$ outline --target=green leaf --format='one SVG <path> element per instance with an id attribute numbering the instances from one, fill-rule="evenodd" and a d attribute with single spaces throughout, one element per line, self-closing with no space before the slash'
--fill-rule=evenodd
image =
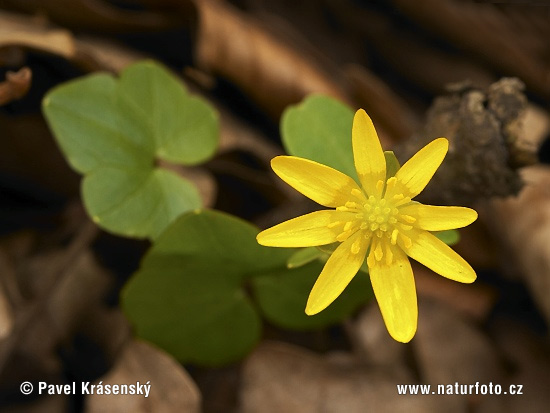
<path id="1" fill-rule="evenodd" d="M 85 175 L 82 186 L 84 204 L 91 218 L 105 229 L 113 233 L 140 238 L 156 238 L 178 215 L 201 206 L 199 193 L 192 183 L 160 165 L 159 161 L 184 165 L 192 165 L 206 160 L 214 154 L 219 136 L 218 118 L 211 106 L 200 98 L 189 95 L 181 81 L 160 65 L 149 60 L 129 66 L 118 79 L 109 74 L 97 73 L 68 82 L 55 88 L 47 94 L 43 101 L 44 114 L 63 153 L 73 169 Z"/>
<path id="2" fill-rule="evenodd" d="M 315 329 L 338 323 L 348 317 L 362 305 L 372 298 L 373 294 L 368 275 L 361 271 L 353 279 L 345 290 L 329 307 L 318 314 L 311 316 L 305 314 L 306 303 L 310 292 L 323 267 L 322 262 L 315 261 L 293 270 L 279 270 L 251 279 L 255 296 L 264 315 L 271 323 L 290 329 Z"/>
<path id="3" fill-rule="evenodd" d="M 400 164 L 393 151 L 384 151 L 384 154 L 386 162 L 386 180 L 394 176 L 400 168 Z"/>
<path id="4" fill-rule="evenodd" d="M 319 259 L 323 252 L 316 247 L 309 247 L 305 248 L 298 249 L 294 254 L 293 253 L 287 261 L 287 268 L 291 269 L 300 267 L 309 263 L 316 259 Z"/>
<path id="5" fill-rule="evenodd" d="M 247 354 L 259 339 L 261 331 L 260 318 L 245 291 L 245 280 L 277 268 L 284 269 L 291 250 L 262 247 L 255 240 L 258 231 L 255 227 L 241 220 L 219 212 L 205 210 L 186 214 L 177 219 L 156 241 L 144 258 L 140 270 L 129 280 L 122 293 L 122 307 L 133 324 L 138 335 L 154 343 L 169 352 L 182 362 L 193 362 L 206 365 L 217 365 L 235 361 Z"/>
<path id="6" fill-rule="evenodd" d="M 283 143 L 288 154 L 316 161 L 334 168 L 357 180 L 353 158 L 351 134 L 354 113 L 348 106 L 332 98 L 319 95 L 311 95 L 298 105 L 288 107 L 283 114 L 281 122 L 281 130 Z"/>
<path id="7" fill-rule="evenodd" d="M 434 235 L 447 244 L 447 245 L 452 246 L 456 244 L 460 241 L 460 233 L 456 230 L 444 230 L 446 231 L 433 232 Z"/>

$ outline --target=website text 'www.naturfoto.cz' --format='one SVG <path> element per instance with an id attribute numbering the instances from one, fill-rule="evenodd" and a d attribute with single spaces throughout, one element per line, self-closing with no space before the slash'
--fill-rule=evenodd
<path id="1" fill-rule="evenodd" d="M 523 384 L 511 384 L 503 390 L 503 386 L 489 382 L 489 384 L 481 384 L 477 382 L 474 384 L 460 384 L 456 382 L 453 384 L 438 384 L 437 387 L 427 384 L 397 384 L 397 393 L 400 395 L 476 395 L 480 394 L 483 395 L 498 395 L 502 394 L 521 395 L 523 394 Z"/>

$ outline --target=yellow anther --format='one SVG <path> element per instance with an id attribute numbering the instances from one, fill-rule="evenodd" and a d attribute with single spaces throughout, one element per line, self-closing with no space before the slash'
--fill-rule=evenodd
<path id="1" fill-rule="evenodd" d="M 355 196 L 356 197 L 361 198 L 363 197 L 363 193 L 358 189 L 355 188 L 351 190 L 351 195 Z"/>
<path id="2" fill-rule="evenodd" d="M 346 222 L 343 228 L 343 231 L 349 231 L 353 223 L 352 221 L 347 221 L 349 222 Z"/>
<path id="3" fill-rule="evenodd" d="M 378 224 L 374 222 L 373 222 L 370 227 L 370 230 L 373 231 L 377 230 L 378 228 Z"/>
<path id="4" fill-rule="evenodd" d="M 407 196 L 402 198 L 395 203 L 395 206 L 400 206 L 408 203 L 411 202 L 411 198 Z"/>
<path id="5" fill-rule="evenodd" d="M 396 183 L 398 178 L 392 177 L 387 180 L 386 185 L 388 189 L 392 188 Z"/>
<path id="6" fill-rule="evenodd" d="M 391 212 L 391 208 L 387 207 L 386 206 L 383 210 L 383 213 L 387 215 Z"/>
<path id="7" fill-rule="evenodd" d="M 376 247 L 374 251 L 374 254 L 377 261 L 381 261 L 381 260 L 383 257 L 383 252 L 382 247 L 380 242 L 379 242 Z"/>
<path id="8" fill-rule="evenodd" d="M 410 248 L 412 245 L 412 239 L 407 236 L 401 233 L 400 234 L 402 241 L 403 239 L 403 243 L 405 247 L 406 248 Z"/>
<path id="9" fill-rule="evenodd" d="M 391 265 L 391 264 L 393 260 L 393 253 L 392 253 L 390 245 L 389 246 L 386 242 L 385 247 L 386 245 L 385 258 L 386 258 L 385 260 L 387 265 Z"/>
<path id="10" fill-rule="evenodd" d="M 397 221 L 398 220 L 394 217 L 390 217 L 388 220 L 389 223 L 391 224 L 395 224 Z"/>
<path id="11" fill-rule="evenodd" d="M 349 201 L 345 203 L 345 206 L 350 209 L 356 209 L 360 207 L 358 203 Z"/>
<path id="12" fill-rule="evenodd" d="M 380 225 L 380 230 L 384 232 L 386 232 L 388 228 L 387 224 L 383 223 L 385 224 Z"/>
<path id="13" fill-rule="evenodd" d="M 395 245 L 397 241 L 397 237 L 399 233 L 400 232 L 396 229 L 394 229 L 391 235 L 391 244 L 394 245 Z"/>
<path id="14" fill-rule="evenodd" d="M 402 194 L 397 194 L 393 196 L 393 199 L 397 201 L 404 199 L 404 195 Z"/>
<path id="15" fill-rule="evenodd" d="M 400 218 L 406 222 L 411 224 L 417 221 L 418 220 L 414 217 L 409 215 L 400 215 Z"/>
<path id="16" fill-rule="evenodd" d="M 348 208 L 344 206 L 338 206 L 336 209 L 337 211 L 346 212 L 348 211 Z"/>
<path id="17" fill-rule="evenodd" d="M 381 193 L 384 187 L 384 181 L 380 180 L 378 180 L 376 184 L 376 190 L 380 193 Z"/>
<path id="18" fill-rule="evenodd" d="M 369 268 L 373 268 L 375 266 L 376 262 L 373 253 L 370 253 L 367 258 L 367 264 Z"/>
<path id="19" fill-rule="evenodd" d="M 367 228 L 368 227 L 368 223 L 364 222 L 363 221 L 360 225 L 360 229 L 362 230 Z"/>
<path id="20" fill-rule="evenodd" d="M 343 223 L 340 221 L 335 221 L 330 223 L 326 226 L 329 228 L 333 228 Z"/>
<path id="21" fill-rule="evenodd" d="M 400 225 L 400 226 L 402 229 L 407 231 L 413 228 L 411 225 L 401 224 Z"/>
<path id="22" fill-rule="evenodd" d="M 376 203 L 376 198 L 372 195 L 370 195 L 368 199 L 369 203 L 371 204 Z"/>
<path id="23" fill-rule="evenodd" d="M 349 231 L 345 232 L 343 232 L 336 236 L 336 240 L 342 242 L 346 240 L 349 236 Z"/>
<path id="24" fill-rule="evenodd" d="M 359 236 L 353 243 L 351 247 L 351 250 L 352 254 L 358 254 L 360 250 L 361 243 L 361 239 Z"/>
<path id="25" fill-rule="evenodd" d="M 376 215 L 372 214 L 370 215 L 369 215 L 368 219 L 370 222 L 374 222 L 376 219 Z"/>
<path id="26" fill-rule="evenodd" d="M 379 215 L 376 219 L 376 221 L 378 224 L 382 224 L 385 220 L 384 221 L 384 217 Z"/>

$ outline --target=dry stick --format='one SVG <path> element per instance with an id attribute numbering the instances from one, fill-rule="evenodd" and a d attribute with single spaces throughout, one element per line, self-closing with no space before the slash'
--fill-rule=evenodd
<path id="1" fill-rule="evenodd" d="M 49 300 L 53 293 L 66 277 L 70 275 L 70 271 L 71 266 L 79 257 L 82 251 L 89 246 L 99 232 L 98 227 L 88 220 L 65 251 L 64 255 L 58 262 L 58 264 L 51 269 L 52 275 L 48 274 L 44 276 L 47 279 L 53 279 L 51 283 L 45 290 L 42 296 L 30 304 L 26 310 L 22 311 L 17 320 L 12 334 L 0 345 L 0 376 L 3 371 L 7 362 L 14 351 L 23 334 L 34 318 L 39 316 L 46 311 Z"/>

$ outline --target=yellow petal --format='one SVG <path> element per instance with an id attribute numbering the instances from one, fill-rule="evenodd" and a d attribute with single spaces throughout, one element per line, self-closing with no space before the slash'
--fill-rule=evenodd
<path id="1" fill-rule="evenodd" d="M 419 151 L 402 166 L 398 171 L 395 176 L 397 180 L 396 185 L 392 192 L 399 193 L 412 198 L 420 193 L 427 185 L 441 164 L 448 150 L 448 140 L 445 138 L 438 138 L 428 144 Z"/>
<path id="2" fill-rule="evenodd" d="M 352 142 L 355 166 L 361 183 L 367 195 L 373 195 L 378 198 L 380 197 L 383 186 L 377 185 L 380 180 L 385 182 L 386 170 L 386 160 L 377 134 L 371 119 L 364 110 L 360 109 L 355 113 L 352 130 Z"/>
<path id="3" fill-rule="evenodd" d="M 304 247 L 324 245 L 336 242 L 336 236 L 342 232 L 343 225 L 346 221 L 355 220 L 354 214 L 349 212 L 343 212 L 332 210 L 324 210 L 307 214 L 284 222 L 260 232 L 257 236 L 258 243 L 265 246 L 278 247 Z M 329 228 L 329 224 L 341 222 L 343 223 Z"/>
<path id="4" fill-rule="evenodd" d="M 399 245 L 403 248 L 407 255 L 439 274 L 445 277 L 459 282 L 468 283 L 475 281 L 476 277 L 476 273 L 468 263 L 459 255 L 447 245 L 432 234 L 423 230 L 412 230 L 407 232 L 407 235 L 411 237 L 412 241 L 412 245 L 407 249 L 398 238 Z"/>
<path id="5" fill-rule="evenodd" d="M 356 274 L 364 261 L 368 246 L 368 242 L 364 239 L 362 231 L 358 231 L 338 246 L 327 261 L 310 294 L 307 303 L 305 312 L 309 315 L 317 314 L 331 304 L 343 291 Z"/>
<path id="6" fill-rule="evenodd" d="M 396 340 L 400 342 L 407 343 L 412 339 L 416 332 L 418 315 L 417 300 L 414 278 L 409 260 L 400 248 L 392 247 L 393 258 L 392 265 L 387 265 L 383 262 L 378 262 L 372 267 L 369 270 L 372 286 L 384 320 L 389 333 Z"/>
<path id="7" fill-rule="evenodd" d="M 358 198 L 352 196 L 351 192 L 355 189 L 354 193 L 361 193 L 357 183 L 350 177 L 334 169 L 316 162 L 302 158 L 290 156 L 279 156 L 272 159 L 271 165 L 275 173 L 284 181 L 295 189 L 319 204 L 328 207 L 336 207 L 344 205 L 348 201 L 356 201 Z"/>
<path id="8" fill-rule="evenodd" d="M 411 216 L 416 218 L 414 225 L 421 229 L 429 231 L 440 231 L 465 227 L 475 221 L 478 215 L 476 211 L 472 209 L 464 207 L 444 206 L 437 206 L 425 205 L 418 203 L 413 203 L 399 209 L 400 214 Z"/>

